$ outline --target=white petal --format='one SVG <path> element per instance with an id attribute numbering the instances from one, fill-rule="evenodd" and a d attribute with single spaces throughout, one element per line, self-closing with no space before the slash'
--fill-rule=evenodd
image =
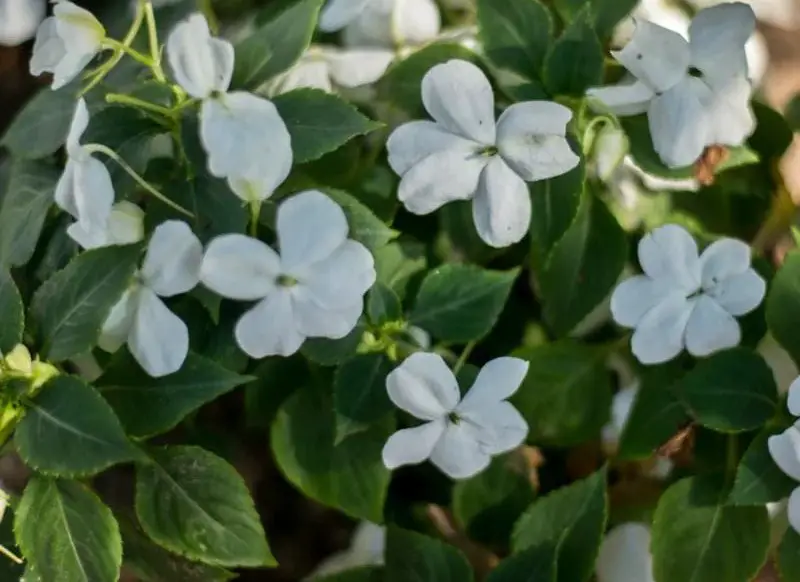
<path id="1" fill-rule="evenodd" d="M 95 56 L 95 53 L 87 53 L 67 52 L 57 64 L 53 70 L 53 81 L 51 87 L 54 90 L 60 89 L 69 83 L 77 77 Z"/>
<path id="2" fill-rule="evenodd" d="M 692 305 L 687 301 L 681 292 L 673 293 L 646 313 L 639 322 L 633 335 L 631 341 L 632 352 L 640 362 L 647 365 L 663 363 L 672 359 L 680 353 L 684 346 L 684 338 L 687 322 L 692 312 Z"/>
<path id="3" fill-rule="evenodd" d="M 743 273 L 726 278 L 707 291 L 707 294 L 729 313 L 734 316 L 744 315 L 757 308 L 764 298 L 766 291 L 766 282 L 754 269 L 749 269 Z"/>
<path id="4" fill-rule="evenodd" d="M 75 201 L 75 168 L 78 163 L 68 159 L 63 172 L 56 185 L 54 196 L 55 203 L 63 210 L 75 218 L 78 218 L 78 210 Z"/>
<path id="5" fill-rule="evenodd" d="M 789 523 L 796 533 L 800 533 L 800 487 L 794 489 L 789 498 L 788 506 L 787 510 Z"/>
<path id="6" fill-rule="evenodd" d="M 278 208 L 276 223 L 280 256 L 284 271 L 303 280 L 313 265 L 331 256 L 346 240 L 349 228 L 344 211 L 330 198 L 317 190 L 309 190 L 295 195 L 282 202 Z"/>
<path id="7" fill-rule="evenodd" d="M 480 238 L 488 245 L 497 248 L 506 247 L 521 241 L 529 230 L 531 215 L 531 200 L 527 185 L 499 156 L 494 156 L 481 175 L 476 195 L 473 201 L 473 220 Z"/>
<path id="8" fill-rule="evenodd" d="M 228 178 L 227 181 L 230 188 L 238 198 L 247 203 L 258 202 L 262 202 L 270 198 L 275 191 L 279 183 L 276 184 L 274 180 Z M 291 168 L 291 159 L 288 166 L 287 176 Z"/>
<path id="9" fill-rule="evenodd" d="M 296 328 L 301 335 L 308 337 L 318 337 L 334 339 L 340 339 L 348 335 L 356 326 L 363 311 L 363 299 L 357 298 L 352 304 L 336 309 L 327 309 L 320 306 L 302 290 L 292 290 L 292 305 Z"/>
<path id="10" fill-rule="evenodd" d="M 459 402 L 460 396 L 458 385 L 455 377 L 439 354 L 419 352 L 413 354 L 387 376 L 386 383 L 389 397 L 396 406 L 422 420 L 433 420 L 441 418 L 455 409 Z"/>
<path id="11" fill-rule="evenodd" d="M 533 101 L 510 106 L 501 116 L 497 128 L 497 144 L 500 154 L 513 170 L 525 180 L 532 181 L 548 179 L 565 173 L 579 164 L 579 157 L 573 152 L 566 139 L 566 126 L 572 117 L 572 112 L 567 108 L 557 103 L 542 101 Z"/>
<path id="12" fill-rule="evenodd" d="M 201 107 L 200 137 L 208 156 L 209 173 L 217 177 L 231 177 L 247 179 L 259 179 L 264 175 L 274 183 L 280 184 L 288 176 L 287 159 L 292 160 L 291 139 L 287 129 L 274 104 L 267 100 L 245 92 L 233 92 L 218 98 L 205 100 Z"/>
<path id="13" fill-rule="evenodd" d="M 637 20 L 634 34 L 630 42 L 620 51 L 612 51 L 613 56 L 628 69 L 631 73 L 655 92 L 664 92 L 671 88 L 683 78 L 687 71 L 690 59 L 689 43 L 679 34 L 645 20 Z"/>
<path id="14" fill-rule="evenodd" d="M 670 167 L 684 167 L 692 164 L 698 159 L 709 142 L 710 131 L 706 105 L 711 99 L 710 89 L 698 78 L 687 77 L 671 89 L 653 99 L 648 110 L 648 120 L 654 148 L 663 162 Z"/>
<path id="15" fill-rule="evenodd" d="M 144 287 L 139 291 L 139 300 L 128 343 L 131 353 L 144 370 L 152 377 L 161 377 L 177 371 L 183 365 L 189 350 L 189 337 L 187 325 L 168 308 L 158 296 L 150 290 Z"/>
<path id="16" fill-rule="evenodd" d="M 97 52 L 105 36 L 105 31 L 102 25 L 92 13 L 78 6 L 71 2 L 62 0 L 56 3 L 53 9 L 53 14 L 55 18 L 57 31 L 67 47 L 68 52 Z"/>
<path id="17" fill-rule="evenodd" d="M 395 57 L 394 52 L 389 50 L 373 49 L 350 49 L 342 51 L 332 51 L 327 56 L 330 76 L 337 85 L 348 88 L 358 87 L 374 83 L 381 78 Z"/>
<path id="18" fill-rule="evenodd" d="M 347 239 L 334 253 L 327 258 L 315 264 L 308 278 L 303 281 L 303 285 L 309 292 L 314 301 L 320 306 L 326 309 L 342 309 L 352 305 L 363 297 L 366 292 L 375 283 L 376 275 L 373 257 L 362 243 Z"/>
<path id="19" fill-rule="evenodd" d="M 735 146 L 742 145 L 753 132 L 756 125 L 755 116 L 750 104 L 750 99 L 753 89 L 751 84 L 745 75 L 731 78 L 719 86 L 712 86 L 713 92 L 711 101 L 707 107 L 708 113 L 709 134 L 707 139 L 708 143 Z"/>
<path id="20" fill-rule="evenodd" d="M 300 88 L 313 88 L 322 90 L 331 93 L 333 89 L 331 82 L 328 62 L 318 55 L 304 57 L 293 67 L 268 84 L 270 95 L 279 95 Z"/>
<path id="21" fill-rule="evenodd" d="M 610 306 L 612 317 L 619 325 L 630 328 L 634 328 L 648 311 L 663 300 L 671 292 L 671 288 L 664 280 L 656 280 L 644 275 L 640 275 L 629 278 L 618 285 L 612 294 Z"/>
<path id="22" fill-rule="evenodd" d="M 240 300 L 255 300 L 264 298 L 274 290 L 276 278 L 280 275 L 280 257 L 268 246 L 259 240 L 239 234 L 228 234 L 217 237 L 210 242 L 204 254 L 200 271 L 200 279 L 205 286 L 223 297 Z"/>
<path id="23" fill-rule="evenodd" d="M 797 423 L 780 434 L 768 437 L 768 448 L 770 455 L 775 463 L 785 474 L 794 479 L 800 481 L 800 433 Z"/>
<path id="24" fill-rule="evenodd" d="M 0 0 L 0 45 L 12 47 L 21 44 L 34 36 L 39 25 L 46 15 L 46 0 Z"/>
<path id="25" fill-rule="evenodd" d="M 82 248 L 87 250 L 106 246 L 110 245 L 107 229 L 103 228 L 89 229 L 85 228 L 80 222 L 73 222 L 67 229 L 67 235 L 71 238 Z"/>
<path id="26" fill-rule="evenodd" d="M 489 403 L 480 409 L 471 408 L 467 411 L 457 410 L 465 427 L 473 431 L 473 435 L 483 452 L 489 455 L 497 455 L 511 450 L 521 445 L 527 436 L 529 428 L 523 417 L 512 404 L 506 401 Z"/>
<path id="27" fill-rule="evenodd" d="M 729 238 L 723 238 L 714 242 L 705 249 L 700 258 L 702 285 L 707 288 L 711 288 L 719 282 L 729 277 L 743 273 L 750 268 L 751 258 L 751 251 L 749 246 L 740 240 Z"/>
<path id="28" fill-rule="evenodd" d="M 797 377 L 792 383 L 789 388 L 787 402 L 789 412 L 794 416 L 800 416 L 800 377 Z"/>
<path id="29" fill-rule="evenodd" d="M 496 134 L 494 111 L 494 95 L 490 84 L 484 73 L 474 64 L 461 60 L 453 60 L 434 66 L 425 75 L 422 82 L 422 99 L 426 109 L 433 118 L 450 132 L 486 145 L 494 145 Z"/>
<path id="30" fill-rule="evenodd" d="M 431 462 L 452 479 L 467 479 L 483 471 L 489 464 L 491 459 L 490 455 L 483 451 L 481 446 L 475 439 L 473 430 L 468 427 L 468 423 L 462 422 L 457 425 L 449 424 L 441 437 L 435 446 L 431 455 Z"/>
<path id="31" fill-rule="evenodd" d="M 741 332 L 738 322 L 712 298 L 702 294 L 694 302 L 694 307 L 689 318 L 686 328 L 685 340 L 687 351 L 697 357 L 704 357 L 721 350 L 737 346 L 741 340 Z"/>
<path id="32" fill-rule="evenodd" d="M 594 88 L 587 90 L 587 96 L 591 99 L 596 99 L 609 111 L 618 116 L 636 115 L 647 111 L 650 101 L 655 97 L 655 93 L 643 82 L 639 81 L 631 84 L 623 84 L 612 86 Z"/>
<path id="33" fill-rule="evenodd" d="M 751 7 L 741 2 L 722 3 L 722 4 L 702 10 L 693 19 L 689 29 L 692 64 L 708 75 L 726 77 L 736 75 L 747 75 L 747 63 L 744 45 L 755 30 L 755 15 Z"/>
<path id="34" fill-rule="evenodd" d="M 148 288 L 164 298 L 187 292 L 198 284 L 203 256 L 202 244 L 186 223 L 178 220 L 169 220 L 156 227 L 148 246 L 141 271 L 141 275 Z"/>
<path id="35" fill-rule="evenodd" d="M 102 327 L 98 342 L 98 346 L 105 351 L 114 352 L 127 342 L 132 327 L 139 302 L 139 287 L 132 287 L 125 291 L 121 298 L 112 308 Z"/>
<path id="36" fill-rule="evenodd" d="M 627 422 L 639 389 L 638 385 L 634 385 L 622 389 L 617 392 L 612 399 L 611 416 L 611 423 L 617 436 L 621 435 Z"/>
<path id="37" fill-rule="evenodd" d="M 438 7 L 433 0 L 396 0 L 392 16 L 392 36 L 395 43 L 400 46 L 421 44 L 437 38 L 441 27 L 441 18 Z"/>
<path id="38" fill-rule="evenodd" d="M 641 239 L 638 248 L 638 258 L 643 271 L 650 277 L 666 287 L 677 288 L 685 291 L 689 294 L 697 290 L 701 284 L 700 267 L 697 244 L 692 237 L 683 227 L 673 224 L 668 224 L 654 230 Z"/>
<path id="39" fill-rule="evenodd" d="M 44 20 L 39 27 L 34 44 L 32 56 L 30 62 L 30 71 L 33 76 L 38 76 L 46 72 L 53 72 L 66 53 L 66 48 L 63 42 L 57 33 L 55 18 L 49 17 Z"/>
<path id="40" fill-rule="evenodd" d="M 122 201 L 115 204 L 112 209 L 107 225 L 107 229 L 109 244 L 123 245 L 136 243 L 144 239 L 144 219 L 145 215 L 143 210 L 134 204 L 126 201 Z"/>
<path id="41" fill-rule="evenodd" d="M 319 22 L 319 29 L 325 32 L 332 32 L 337 31 L 343 28 L 348 24 L 355 20 L 371 0 L 329 0 L 320 13 Z"/>
<path id="42" fill-rule="evenodd" d="M 455 150 L 447 150 L 430 155 L 416 165 L 403 175 L 398 190 L 398 198 L 409 212 L 419 215 L 429 214 L 449 202 L 470 199 L 476 194 L 481 173 L 491 159 L 485 155 Z"/>
<path id="43" fill-rule="evenodd" d="M 104 228 L 110 215 L 114 200 L 114 191 L 110 175 L 105 165 L 92 156 L 78 162 L 69 161 L 68 165 L 73 163 L 73 184 L 71 193 L 78 221 L 87 228 Z"/>
<path id="44" fill-rule="evenodd" d="M 402 176 L 417 164 L 432 154 L 447 151 L 461 151 L 466 155 L 475 153 L 481 146 L 475 142 L 461 137 L 448 131 L 438 124 L 428 121 L 413 121 L 402 125 L 393 131 L 386 144 L 390 166 L 398 175 Z"/>
<path id="45" fill-rule="evenodd" d="M 80 155 L 80 140 L 88 126 L 89 122 L 89 112 L 85 101 L 82 97 L 77 100 L 66 142 L 66 148 L 69 155 L 72 156 Z"/>
<path id="46" fill-rule="evenodd" d="M 238 344 L 243 351 L 254 358 L 261 358 L 272 355 L 278 355 L 286 357 L 296 353 L 306 338 L 297 331 L 292 307 L 290 295 L 285 289 L 277 289 L 241 317 L 235 328 L 235 336 Z"/>
<path id="47" fill-rule="evenodd" d="M 197 13 L 177 25 L 169 35 L 166 46 L 169 63 L 177 83 L 193 97 L 203 99 L 215 91 L 224 92 L 229 87 L 234 65 L 234 48 L 229 42 L 211 37 L 207 21 L 202 14 Z"/>
<path id="48" fill-rule="evenodd" d="M 522 359 L 510 357 L 501 357 L 492 360 L 485 364 L 478 374 L 472 386 L 457 408 L 457 412 L 480 411 L 485 408 L 508 398 L 518 390 L 528 371 L 529 363 Z"/>
<path id="49" fill-rule="evenodd" d="M 596 571 L 598 582 L 653 582 L 652 565 L 652 557 L 649 549 L 651 536 L 648 526 L 637 523 L 626 523 L 616 527 L 607 534 L 602 542 L 596 562 Z"/>
<path id="50" fill-rule="evenodd" d="M 429 458 L 435 445 L 441 437 L 446 427 L 446 420 L 438 419 L 416 427 L 399 430 L 389 437 L 382 451 L 383 463 L 389 470 L 393 470 L 401 466 L 419 464 Z"/>

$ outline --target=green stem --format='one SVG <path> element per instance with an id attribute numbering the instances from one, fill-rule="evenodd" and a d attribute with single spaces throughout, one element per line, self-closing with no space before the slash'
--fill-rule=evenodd
<path id="1" fill-rule="evenodd" d="M 254 238 L 258 238 L 258 227 L 260 215 L 261 205 L 261 200 L 253 200 L 249 202 L 250 214 L 250 236 Z"/>
<path id="2" fill-rule="evenodd" d="M 130 47 L 139 31 L 144 19 L 144 12 L 141 3 L 137 3 L 134 19 L 122 42 L 117 44 L 111 57 L 95 71 L 90 75 L 91 81 L 79 94 L 83 95 L 99 84 L 105 77 L 119 62 L 125 53 L 122 47 Z M 106 39 L 107 43 L 111 39 Z"/>
<path id="3" fill-rule="evenodd" d="M 177 204 L 162 194 L 146 181 L 136 172 L 115 152 L 109 148 L 101 144 L 87 144 L 82 147 L 87 151 L 101 153 L 112 159 L 144 189 L 165 204 L 188 217 L 193 218 L 193 214 L 181 206 Z"/>
<path id="4" fill-rule="evenodd" d="M 210 31 L 216 36 L 219 32 L 219 20 L 216 15 L 213 8 L 212 0 L 200 0 L 200 11 L 206 18 L 209 24 Z"/>
<path id="5" fill-rule="evenodd" d="M 117 41 L 113 39 L 108 38 L 104 40 L 104 45 L 117 51 L 121 51 L 122 53 L 126 54 L 138 62 L 152 69 L 156 66 L 152 59 L 149 56 L 142 53 L 122 42 Z"/>
<path id="6" fill-rule="evenodd" d="M 471 353 L 477 345 L 476 340 L 467 344 L 456 362 L 453 368 L 453 374 L 457 375 L 458 373 L 467 361 Z"/>
<path id="7" fill-rule="evenodd" d="M 108 93 L 105 98 L 107 103 L 113 103 L 125 105 L 153 112 L 162 115 L 170 117 L 174 114 L 174 110 L 127 95 L 115 93 Z"/>
<path id="8" fill-rule="evenodd" d="M 153 7 L 151 1 L 147 0 L 144 4 L 144 11 L 147 24 L 150 54 L 153 63 L 151 67 L 155 79 L 161 83 L 167 83 L 166 75 L 164 73 L 161 62 L 161 54 Z"/>

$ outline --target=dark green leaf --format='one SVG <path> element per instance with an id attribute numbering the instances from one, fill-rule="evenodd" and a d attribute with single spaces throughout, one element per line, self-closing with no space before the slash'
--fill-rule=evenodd
<path id="1" fill-rule="evenodd" d="M 476 229 L 473 214 L 473 205 L 471 200 L 450 202 L 436 212 L 441 225 L 441 229 L 450 245 L 446 250 L 446 256 L 456 256 L 462 258 L 463 262 L 478 264 L 487 264 L 496 256 L 500 254 L 502 250 L 487 245 L 481 238 Z"/>
<path id="2" fill-rule="evenodd" d="M 778 111 L 758 101 L 753 101 L 752 106 L 756 121 L 756 129 L 748 140 L 748 145 L 757 152 L 763 160 L 773 160 L 781 157 L 793 142 L 793 133 L 786 120 Z"/>
<path id="3" fill-rule="evenodd" d="M 638 0 L 591 0 L 591 11 L 593 18 L 595 30 L 601 41 L 610 38 L 616 26 L 636 7 Z"/>
<path id="4" fill-rule="evenodd" d="M 333 388 L 334 408 L 336 415 L 336 432 L 335 443 L 339 444 L 351 435 L 368 430 L 373 423 L 379 420 L 393 409 L 387 393 L 386 378 L 393 368 L 392 364 L 383 354 L 367 354 L 357 356 L 341 365 L 336 371 Z"/>
<path id="5" fill-rule="evenodd" d="M 400 300 L 396 293 L 384 283 L 377 281 L 369 291 L 367 297 L 366 310 L 370 320 L 373 324 L 379 326 L 389 322 L 397 321 L 401 319 L 403 314 Z"/>
<path id="6" fill-rule="evenodd" d="M 428 536 L 390 526 L 387 535 L 385 582 L 471 582 L 475 578 L 465 557 L 455 548 Z"/>
<path id="7" fill-rule="evenodd" d="M 139 245 L 105 247 L 84 252 L 43 284 L 34 294 L 30 308 L 30 316 L 43 343 L 42 351 L 49 360 L 60 361 L 85 352 L 96 344 L 101 328 L 109 313 L 132 281 L 137 265 L 141 249 Z"/>
<path id="8" fill-rule="evenodd" d="M 767 446 L 767 438 L 781 431 L 773 429 L 767 429 L 761 433 L 751 442 L 740 461 L 733 486 L 728 498 L 728 504 L 737 505 L 753 505 L 760 506 L 787 498 L 797 486 L 796 482 L 781 471 L 772 459 Z"/>
<path id="9" fill-rule="evenodd" d="M 75 481 L 55 480 L 35 476 L 27 486 L 16 513 L 15 528 L 17 539 L 25 557 L 44 581 L 75 582 L 114 582 L 118 580 L 122 557 L 122 545 L 118 526 L 111 511 L 85 486 Z"/>
<path id="10" fill-rule="evenodd" d="M 347 218 L 350 229 L 349 237 L 365 245 L 371 252 L 380 248 L 396 237 L 398 233 L 390 228 L 371 211 L 353 196 L 340 190 L 330 189 L 323 189 L 324 193 L 334 200 L 343 210 Z"/>
<path id="11" fill-rule="evenodd" d="M 7 270 L 0 269 L 0 353 L 7 353 L 22 341 L 24 322 L 24 307 L 20 293 L 13 279 Z"/>
<path id="12" fill-rule="evenodd" d="M 308 376 L 308 364 L 300 353 L 288 358 L 280 357 L 274 357 L 263 359 L 251 373 L 256 379 L 245 386 L 245 413 L 248 428 L 269 429 L 279 409 L 288 397 L 307 382 Z"/>
<path id="13" fill-rule="evenodd" d="M 402 301 L 405 297 L 407 287 L 410 279 L 427 268 L 427 263 L 424 244 L 409 241 L 400 241 L 390 243 L 379 249 L 374 253 L 377 276 L 377 280 L 392 289 Z"/>
<path id="14" fill-rule="evenodd" d="M 556 95 L 583 96 L 588 88 L 599 85 L 602 80 L 604 61 L 604 55 L 602 47 L 593 28 L 588 10 L 584 10 L 573 20 L 551 47 L 544 62 L 544 81 L 549 90 Z"/>
<path id="15" fill-rule="evenodd" d="M 319 577 L 313 577 L 312 582 L 385 582 L 385 578 L 384 569 L 379 567 L 362 567 L 349 570 L 340 573 Z"/>
<path id="16" fill-rule="evenodd" d="M 557 557 L 554 548 L 545 544 L 533 547 L 504 559 L 488 576 L 487 582 L 557 582 Z"/>
<path id="17" fill-rule="evenodd" d="M 800 367 L 800 336 L 797 332 L 800 321 L 800 252 L 795 251 L 788 254 L 782 266 L 773 279 L 766 303 L 766 320 L 770 331 L 775 338 Z"/>
<path id="18" fill-rule="evenodd" d="M 323 338 L 311 338 L 306 340 L 301 348 L 301 352 L 305 357 L 314 362 L 326 366 L 333 366 L 345 362 L 356 355 L 357 349 L 360 344 L 366 328 L 363 323 L 359 323 L 348 335 L 343 338 L 338 340 Z"/>
<path id="19" fill-rule="evenodd" d="M 178 446 L 152 450 L 149 463 L 139 465 L 137 469 L 136 512 L 143 529 L 152 540 L 170 551 L 194 560 L 217 566 L 275 566 L 276 562 L 271 553 L 256 509 L 245 484 L 234 468 L 218 457 L 198 447 Z"/>
<path id="20" fill-rule="evenodd" d="M 443 341 L 457 343 L 464 343 L 480 339 L 488 333 L 494 325 L 504 306 L 514 281 L 519 273 L 517 269 L 505 272 L 485 270 L 472 265 L 446 264 L 430 272 L 423 281 L 414 308 L 409 317 L 411 323 L 422 328 Z"/>
<path id="21" fill-rule="evenodd" d="M 14 512 L 11 507 L 6 505 L 5 509 L 0 512 L 0 543 L 4 547 L 18 556 L 23 552 L 18 548 L 14 533 L 13 527 L 14 519 Z M 0 580 L 18 581 L 24 572 L 25 567 L 5 557 L 0 562 Z"/>
<path id="22" fill-rule="evenodd" d="M 777 564 L 781 576 L 781 580 L 785 582 L 794 582 L 800 579 L 800 535 L 791 527 L 786 531 L 778 549 Z"/>
<path id="23" fill-rule="evenodd" d="M 253 378 L 236 374 L 208 359 L 190 353 L 182 367 L 175 373 L 154 379 L 141 369 L 126 352 L 125 356 L 116 358 L 96 383 L 102 394 L 115 410 L 127 432 L 134 437 L 144 438 L 165 432 L 174 427 L 186 416 L 203 405 L 247 382 Z"/>
<path id="24" fill-rule="evenodd" d="M 15 444 L 20 455 L 29 466 L 43 473 L 65 476 L 79 476 L 96 474 L 114 464 L 134 460 L 138 453 L 128 441 L 120 423 L 108 403 L 91 387 L 78 378 L 70 376 L 58 376 L 47 383 L 33 401 L 15 433 Z"/>

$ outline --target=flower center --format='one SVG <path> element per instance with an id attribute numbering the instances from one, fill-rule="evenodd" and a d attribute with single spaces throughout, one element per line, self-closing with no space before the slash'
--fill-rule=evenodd
<path id="1" fill-rule="evenodd" d="M 481 156 L 489 157 L 497 155 L 499 151 L 497 147 L 493 145 L 489 145 L 491 146 L 486 146 L 478 151 Z"/>
<path id="2" fill-rule="evenodd" d="M 698 68 L 694 67 L 690 67 L 688 70 L 688 75 L 689 75 L 696 78 L 702 78 L 703 74 Z"/>
<path id="3" fill-rule="evenodd" d="M 452 412 L 448 414 L 448 418 L 449 422 L 455 425 L 456 425 L 460 424 L 461 420 L 461 418 L 456 412 Z"/>
<path id="4" fill-rule="evenodd" d="M 298 282 L 298 280 L 288 275 L 281 274 L 277 277 L 276 281 L 277 285 L 285 287 L 290 287 L 295 286 Z"/>

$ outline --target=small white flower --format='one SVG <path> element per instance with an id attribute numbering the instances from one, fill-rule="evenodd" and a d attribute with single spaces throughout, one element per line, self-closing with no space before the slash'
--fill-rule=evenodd
<path id="1" fill-rule="evenodd" d="M 528 432 L 527 422 L 507 399 L 518 389 L 528 371 L 528 361 L 504 356 L 488 362 L 481 370 L 467 394 L 461 398 L 456 377 L 438 354 L 418 352 L 409 357 L 388 375 L 386 382 L 389 397 L 396 406 L 427 423 L 417 427 L 399 430 L 389 438 L 383 449 L 383 462 L 390 470 L 405 465 L 421 463 L 428 459 L 445 474 L 454 479 L 466 479 L 484 470 L 489 464 L 492 456 L 512 450 L 523 443 Z"/>
<path id="2" fill-rule="evenodd" d="M 202 245 L 185 222 L 171 220 L 160 224 L 153 233 L 141 268 L 134 282 L 111 311 L 102 328 L 99 347 L 112 353 L 126 343 L 132 355 L 150 376 L 159 377 L 170 374 L 180 369 L 187 356 L 189 347 L 189 337 L 187 325 L 166 307 L 161 297 L 170 297 L 190 291 L 199 281 L 199 272 L 202 259 Z"/>
<path id="3" fill-rule="evenodd" d="M 257 239 L 237 234 L 221 235 L 210 242 L 202 262 L 201 279 L 205 286 L 224 297 L 244 301 L 259 301 L 256 305 L 242 316 L 235 327 L 235 336 L 241 349 L 255 359 L 275 355 L 288 356 L 296 352 L 307 337 L 342 338 L 352 331 L 363 311 L 363 296 L 376 280 L 373 256 L 361 243 L 348 239 L 348 224 L 343 210 L 328 197 L 317 191 L 306 191 L 290 198 L 280 205 L 277 212 L 277 233 L 279 253 Z"/>
<path id="4" fill-rule="evenodd" d="M 352 47 L 377 46 L 390 47 L 422 44 L 435 39 L 441 29 L 441 16 L 434 0 L 329 0 L 320 15 L 319 28 L 326 32 L 333 32 L 344 28 L 345 45 Z"/>
<path id="5" fill-rule="evenodd" d="M 387 143 L 390 166 L 402 177 L 397 195 L 408 211 L 417 214 L 427 214 L 452 201 L 473 199 L 473 219 L 481 240 L 494 247 L 506 247 L 521 240 L 528 231 L 531 215 L 531 201 L 526 183 L 558 176 L 574 168 L 579 161 L 566 139 L 566 127 L 573 115 L 569 109 L 555 102 L 537 101 L 520 103 L 510 106 L 495 123 L 493 92 L 488 79 L 477 66 L 463 60 L 452 60 L 429 70 L 422 82 L 422 101 L 434 121 L 416 121 L 403 125 L 393 132 Z"/>
<path id="6" fill-rule="evenodd" d="M 386 527 L 362 520 L 355 529 L 350 546 L 347 550 L 335 554 L 326 559 L 306 580 L 312 581 L 324 576 L 328 576 L 349 570 L 366 566 L 378 566 L 383 565 L 386 542 Z"/>
<path id="7" fill-rule="evenodd" d="M 166 45 L 168 59 L 176 81 L 192 97 L 202 100 L 200 115 L 200 137 L 208 156 L 208 169 L 215 177 L 226 178 L 237 195 L 252 201 L 265 199 L 290 173 L 293 160 L 289 133 L 274 104 L 264 98 L 242 91 L 228 92 L 234 68 L 234 49 L 229 41 L 212 37 L 205 16 L 196 13 L 176 26 L 169 36 Z M 249 183 L 246 189 L 242 183 Z"/>
<path id="8" fill-rule="evenodd" d="M 104 228 L 93 230 L 87 230 L 78 222 L 71 224 L 67 229 L 67 234 L 79 245 L 86 250 L 90 249 L 108 246 L 134 244 L 144 239 L 144 211 L 136 205 L 127 201 L 121 201 L 114 205 Z"/>
<path id="9" fill-rule="evenodd" d="M 774 462 L 785 474 L 800 483 L 800 420 L 779 435 L 773 435 L 768 438 L 768 449 Z M 789 523 L 796 532 L 800 533 L 800 485 L 790 494 L 788 505 L 788 513 Z"/>
<path id="10" fill-rule="evenodd" d="M 616 527 L 607 533 L 600 547 L 596 563 L 596 573 L 598 582 L 653 582 L 652 565 L 652 557 L 650 551 L 650 530 L 646 525 L 638 523 L 626 523 Z"/>
<path id="11" fill-rule="evenodd" d="M 0 45 L 7 46 L 16 46 L 26 41 L 35 35 L 38 27 L 46 15 L 46 0 L 0 0 Z"/>
<path id="12" fill-rule="evenodd" d="M 766 288 L 765 282 L 751 266 L 750 248 L 743 242 L 727 238 L 718 240 L 707 247 L 700 257 L 695 241 L 684 228 L 676 225 L 665 225 L 646 235 L 639 244 L 638 257 L 644 274 L 630 278 L 618 286 L 612 295 L 611 308 L 613 317 L 618 324 L 635 329 L 631 342 L 633 354 L 644 364 L 658 364 L 676 357 L 685 347 L 692 356 L 706 356 L 714 352 L 739 345 L 742 333 L 735 318 L 755 309 L 762 302 Z"/>
<path id="13" fill-rule="evenodd" d="M 72 81 L 103 48 L 103 42 L 106 37 L 106 31 L 100 22 L 88 11 L 66 0 L 55 0 L 52 17 L 46 18 L 39 27 L 33 49 L 33 53 L 30 63 L 31 75 L 38 76 L 46 72 L 53 73 L 52 89 L 57 89 Z"/>
<path id="14" fill-rule="evenodd" d="M 93 157 L 90 152 L 80 144 L 80 140 L 89 123 L 89 114 L 84 98 L 79 98 L 66 141 L 66 147 L 68 159 L 63 173 L 55 189 L 55 201 L 58 206 L 78 220 L 82 228 L 88 231 L 94 231 L 105 228 L 114 200 L 114 191 L 109 171 L 101 161 Z"/>
<path id="15" fill-rule="evenodd" d="M 717 144 L 732 146 L 740 146 L 755 128 L 755 119 L 749 103 L 752 88 L 748 79 L 745 44 L 754 30 L 755 18 L 751 8 L 739 1 L 720 5 L 698 12 L 689 29 L 689 41 L 679 34 L 645 20 L 638 21 L 631 41 L 621 50 L 612 53 L 637 79 L 636 83 L 590 90 L 589 95 L 595 97 L 617 115 L 632 115 L 647 112 L 654 148 L 666 165 L 673 167 L 688 166 L 698 159 L 707 146 Z"/>

